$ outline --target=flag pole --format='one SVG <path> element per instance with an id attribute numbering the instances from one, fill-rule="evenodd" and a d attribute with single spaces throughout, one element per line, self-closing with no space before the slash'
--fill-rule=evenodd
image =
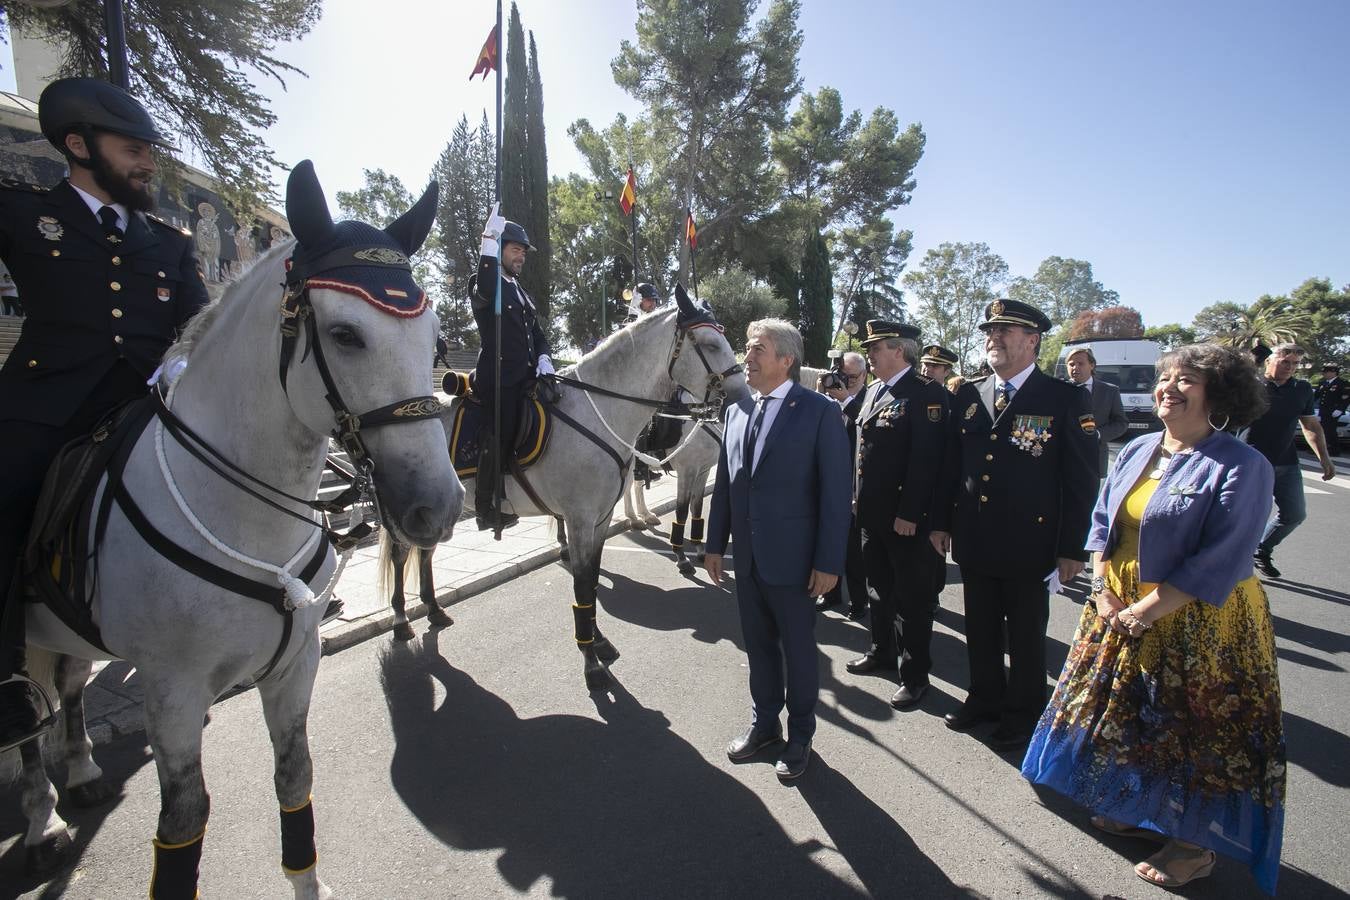
<path id="1" fill-rule="evenodd" d="M 633 265 L 633 289 L 636 294 L 636 284 L 640 283 L 637 226 L 638 205 L 636 199 L 636 189 L 633 193 L 632 209 L 630 216 L 630 226 L 632 241 Z M 629 173 L 634 172 L 633 166 L 630 160 Z"/>
<path id="2" fill-rule="evenodd" d="M 696 260 L 695 262 L 696 252 L 695 239 L 690 241 L 690 228 L 693 224 L 692 210 L 687 208 L 686 229 L 686 240 L 689 245 L 691 272 L 691 281 L 695 297 L 699 298 L 697 279 Z"/>
<path id="3" fill-rule="evenodd" d="M 493 480 L 494 520 L 492 524 L 495 542 L 502 539 L 502 507 L 504 482 L 505 454 L 510 450 L 502 446 L 500 441 L 502 418 L 501 400 L 502 372 L 502 242 L 499 234 L 494 307 L 495 325 L 493 439 L 496 444 L 494 457 L 496 462 Z M 503 69 L 505 58 L 502 24 L 503 15 L 502 0 L 496 0 L 496 34 L 497 48 L 495 116 L 496 120 L 494 167 L 494 200 L 498 205 L 502 200 L 501 179 Z"/>

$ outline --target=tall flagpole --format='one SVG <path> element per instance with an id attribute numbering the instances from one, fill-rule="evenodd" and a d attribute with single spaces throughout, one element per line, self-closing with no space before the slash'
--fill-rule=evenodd
<path id="1" fill-rule="evenodd" d="M 691 281 L 695 297 L 698 298 L 699 294 L 697 282 L 697 275 L 695 258 L 696 254 L 696 249 L 694 240 L 690 240 L 689 231 L 690 227 L 693 222 L 692 215 L 692 210 L 687 208 L 686 229 L 686 241 L 689 246 L 691 270 Z"/>
<path id="2" fill-rule="evenodd" d="M 501 446 L 502 327 L 502 242 L 499 234 L 494 307 L 495 327 L 494 372 L 494 424 L 493 439 L 496 444 L 493 494 L 495 511 L 493 525 L 494 541 L 502 540 L 502 506 L 504 491 L 505 454 L 511 450 Z M 502 199 L 501 180 L 503 70 L 505 62 L 505 44 L 502 26 L 502 0 L 497 0 L 496 13 L 497 55 L 496 76 L 496 124 L 494 170 L 494 200 L 499 205 Z"/>
<path id="3" fill-rule="evenodd" d="M 638 248 L 637 224 L 638 206 L 636 199 L 636 190 L 634 187 L 630 225 L 632 237 L 633 267 L 633 289 L 636 294 L 636 285 L 640 282 Z M 630 161 L 629 173 L 635 171 Z"/>

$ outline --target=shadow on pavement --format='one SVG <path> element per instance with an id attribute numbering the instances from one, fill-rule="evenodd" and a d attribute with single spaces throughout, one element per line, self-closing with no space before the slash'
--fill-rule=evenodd
<path id="1" fill-rule="evenodd" d="M 1275 632 L 1278 637 L 1318 650 L 1328 653 L 1350 652 L 1350 635 L 1292 620 L 1276 615 L 1271 615 Z"/>
<path id="2" fill-rule="evenodd" d="M 1326 783 L 1343 788 L 1350 787 L 1350 737 L 1324 725 L 1285 710 L 1283 714 L 1283 725 L 1286 744 L 1287 762 L 1299 766 Z"/>
<path id="3" fill-rule="evenodd" d="M 707 760 L 691 745 L 672 731 L 663 713 L 645 708 L 621 687 L 594 699 L 604 722 L 573 715 L 548 715 L 521 719 L 507 703 L 443 660 L 431 634 L 419 645 L 392 646 L 381 655 L 382 680 L 396 743 L 390 777 L 397 794 L 426 828 L 448 846 L 463 850 L 501 850 L 496 867 L 515 891 L 527 891 L 542 878 L 550 879 L 552 896 L 707 896 L 735 894 L 858 897 L 864 893 L 813 859 L 819 844 L 793 842 L 754 792 Z M 902 857 L 888 864 L 941 880 L 941 872 L 908 841 L 898 839 L 899 826 L 854 792 L 843 790 L 844 780 L 825 767 L 804 777 L 804 791 L 817 792 L 816 778 L 834 795 L 830 821 L 864 818 L 894 838 L 886 852 Z M 856 861 L 868 879 L 875 874 L 864 859 Z M 435 683 L 442 685 L 446 698 L 437 707 Z"/>
<path id="4" fill-rule="evenodd" d="M 1319 586 L 1292 581 L 1283 578 L 1277 579 L 1266 579 L 1262 581 L 1282 590 L 1344 605 L 1350 605 L 1350 595 L 1342 592 Z"/>

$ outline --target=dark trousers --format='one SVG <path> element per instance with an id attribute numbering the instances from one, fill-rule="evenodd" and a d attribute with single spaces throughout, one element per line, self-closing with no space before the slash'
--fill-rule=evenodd
<path id="1" fill-rule="evenodd" d="M 1340 452 L 1337 430 L 1338 421 L 1334 418 L 1324 417 L 1320 419 L 1324 432 L 1329 455 L 1334 456 L 1338 456 Z"/>
<path id="2" fill-rule="evenodd" d="M 868 608 L 867 576 L 862 547 L 862 532 L 855 517 L 851 521 L 846 551 L 845 574 L 824 597 L 832 606 L 842 602 L 843 589 L 846 582 L 850 610 L 860 610 Z"/>
<path id="3" fill-rule="evenodd" d="M 1046 583 L 1038 577 L 1003 578 L 974 572 L 962 566 L 965 606 L 965 627 L 971 686 L 966 703 L 982 712 L 997 712 L 1005 725 L 1018 728 L 1034 727 L 1047 701 L 1045 636 L 1049 613 L 1049 597 Z M 1005 623 L 1010 666 L 1006 676 L 1003 663 Z"/>
<path id="4" fill-rule="evenodd" d="M 749 669 L 749 682 L 753 708 L 753 724 L 776 731 L 779 716 L 785 705 L 788 711 L 787 732 L 789 740 L 806 743 L 815 732 L 815 710 L 818 694 L 818 651 L 814 635 L 816 616 L 812 600 L 807 594 L 806 585 L 771 585 L 764 582 L 752 560 L 749 576 L 736 579 L 736 593 Z"/>
<path id="5" fill-rule="evenodd" d="M 501 432 L 498 446 L 508 453 L 513 451 L 517 438 L 522 402 L 524 398 L 526 386 L 525 381 L 510 385 L 505 385 L 496 390 L 491 386 L 475 385 L 475 391 L 482 405 L 485 431 L 494 432 L 494 397 L 497 392 L 501 394 Z"/>
<path id="6" fill-rule="evenodd" d="M 113 368 L 66 424 L 55 426 L 23 421 L 0 422 L 4 437 L 0 442 L 0 606 L 0 680 L 9 677 L 22 663 L 24 610 L 14 586 L 35 508 L 47 470 L 60 449 L 71 440 L 89 433 L 111 409 L 146 392 L 143 377 L 124 361 Z"/>
<path id="7" fill-rule="evenodd" d="M 869 601 L 873 653 L 881 659 L 889 661 L 899 658 L 900 682 L 913 687 L 926 685 L 932 665 L 930 646 L 937 597 L 934 590 L 938 558 L 925 531 L 903 537 L 890 530 L 876 533 L 865 529 L 863 545 L 868 581 L 872 591 Z"/>

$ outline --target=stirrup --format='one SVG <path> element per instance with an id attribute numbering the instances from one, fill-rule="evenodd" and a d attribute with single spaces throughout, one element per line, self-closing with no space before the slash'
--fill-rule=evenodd
<path id="1" fill-rule="evenodd" d="M 55 725 L 56 719 L 56 708 L 50 696 L 38 682 L 21 673 L 16 673 L 0 684 L 1 685 L 13 683 L 28 683 L 41 699 L 46 708 L 47 714 L 45 718 L 41 718 L 36 727 L 25 735 L 7 742 L 0 745 L 0 754 L 41 737 Z"/>

